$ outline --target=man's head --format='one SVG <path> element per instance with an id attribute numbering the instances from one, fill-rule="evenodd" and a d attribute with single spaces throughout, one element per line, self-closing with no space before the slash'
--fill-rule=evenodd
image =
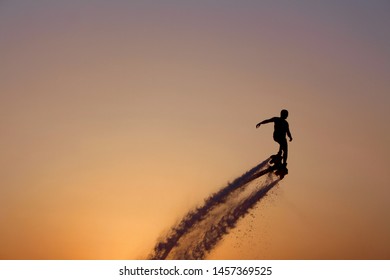
<path id="1" fill-rule="evenodd" d="M 287 119 L 288 115 L 288 111 L 284 109 L 282 110 L 281 111 L 280 115 L 282 119 Z"/>

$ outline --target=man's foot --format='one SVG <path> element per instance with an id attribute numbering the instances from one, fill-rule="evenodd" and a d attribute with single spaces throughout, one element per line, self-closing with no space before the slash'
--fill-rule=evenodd
<path id="1" fill-rule="evenodd" d="M 275 174 L 281 178 L 279 179 L 283 179 L 284 177 L 284 176 L 288 174 L 288 172 L 287 168 L 286 168 L 282 166 L 281 168 L 276 169 Z"/>
<path id="2" fill-rule="evenodd" d="M 281 164 L 281 160 L 282 160 L 280 155 L 279 153 L 274 155 L 273 155 L 270 157 L 271 159 L 269 163 L 272 165 L 279 165 Z"/>

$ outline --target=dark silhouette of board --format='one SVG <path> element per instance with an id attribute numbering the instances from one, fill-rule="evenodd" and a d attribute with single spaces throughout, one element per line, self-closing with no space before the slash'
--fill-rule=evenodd
<path id="1" fill-rule="evenodd" d="M 286 166 L 282 164 L 282 159 L 281 155 L 277 154 L 276 155 L 272 155 L 270 158 L 269 165 L 271 165 L 267 168 L 253 175 L 253 176 L 252 180 L 262 176 L 268 173 L 273 172 L 278 176 L 279 176 L 281 180 L 285 177 L 284 176 L 288 174 L 288 170 Z"/>

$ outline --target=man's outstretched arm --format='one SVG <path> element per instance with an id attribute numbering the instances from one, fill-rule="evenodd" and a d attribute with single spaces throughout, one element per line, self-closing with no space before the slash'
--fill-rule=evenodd
<path id="1" fill-rule="evenodd" d="M 271 123 L 269 122 L 274 122 L 274 118 L 270 118 L 272 119 L 268 119 L 261 121 L 263 122 L 259 122 L 256 126 L 257 129 L 261 124 Z"/>

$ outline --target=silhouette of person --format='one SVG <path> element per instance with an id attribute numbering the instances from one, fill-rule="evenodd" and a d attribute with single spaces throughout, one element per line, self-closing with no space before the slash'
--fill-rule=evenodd
<path id="1" fill-rule="evenodd" d="M 256 125 L 256 128 L 260 127 L 261 124 L 265 124 L 267 123 L 274 122 L 274 130 L 273 137 L 274 141 L 278 143 L 280 146 L 278 154 L 280 156 L 282 156 L 282 163 L 285 167 L 287 164 L 288 148 L 286 136 L 286 133 L 289 138 L 290 142 L 292 139 L 291 133 L 289 129 L 289 124 L 286 120 L 288 116 L 288 111 L 284 109 L 282 111 L 281 109 L 280 117 L 274 117 L 270 119 L 265 120 L 261 122 Z"/>

